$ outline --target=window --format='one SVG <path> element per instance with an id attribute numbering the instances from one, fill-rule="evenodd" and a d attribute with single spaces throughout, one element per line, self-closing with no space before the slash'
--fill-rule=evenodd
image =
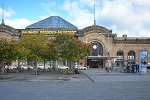
<path id="1" fill-rule="evenodd" d="M 119 59 L 123 60 L 123 52 L 121 50 L 117 52 L 117 57 L 118 55 Z"/>
<path id="2" fill-rule="evenodd" d="M 128 64 L 135 64 L 135 52 L 134 51 L 130 51 L 128 54 Z"/>
<path id="3" fill-rule="evenodd" d="M 95 41 L 96 42 L 92 42 L 92 51 L 91 55 L 94 56 L 98 56 L 99 55 L 103 56 L 103 48 L 101 44 Z"/>
<path id="4" fill-rule="evenodd" d="M 116 62 L 117 66 L 122 66 L 124 64 L 124 60 L 123 51 L 119 50 L 117 53 L 118 58 Z"/>

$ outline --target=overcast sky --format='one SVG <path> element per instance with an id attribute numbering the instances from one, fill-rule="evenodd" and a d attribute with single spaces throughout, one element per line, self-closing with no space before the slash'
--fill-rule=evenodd
<path id="1" fill-rule="evenodd" d="M 4 4 L 4 19 L 5 24 L 15 28 L 18 29 L 23 29 L 27 26 L 48 17 L 53 16 L 59 16 L 64 19 L 68 21 L 74 25 L 78 27 L 78 29 L 82 29 L 88 26 L 90 26 L 94 24 L 94 4 L 95 6 L 95 17 L 96 23 L 97 25 L 105 27 L 105 28 L 113 30 L 113 33 L 118 34 L 118 37 L 122 36 L 125 32 L 129 37 L 150 37 L 150 1 L 148 0 L 1 0 L 1 5 Z M 0 12 L 1 18 L 2 20 L 2 5 L 0 8 Z"/>

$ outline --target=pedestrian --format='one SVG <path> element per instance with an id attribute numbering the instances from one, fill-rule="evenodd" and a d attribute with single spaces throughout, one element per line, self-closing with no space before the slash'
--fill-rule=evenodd
<path id="1" fill-rule="evenodd" d="M 108 72 L 108 65 L 106 63 L 105 67 L 105 71 Z"/>
<path id="2" fill-rule="evenodd" d="M 73 74 L 75 74 L 75 66 L 74 64 L 72 68 Z"/>

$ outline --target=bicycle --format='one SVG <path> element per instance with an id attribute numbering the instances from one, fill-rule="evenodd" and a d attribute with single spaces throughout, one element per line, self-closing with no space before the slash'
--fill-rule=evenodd
<path id="1" fill-rule="evenodd" d="M 30 71 L 32 75 L 41 75 L 42 74 L 42 70 L 39 68 L 34 68 Z"/>

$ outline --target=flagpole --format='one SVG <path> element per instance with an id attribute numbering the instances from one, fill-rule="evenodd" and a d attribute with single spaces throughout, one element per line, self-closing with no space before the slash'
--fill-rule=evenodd
<path id="1" fill-rule="evenodd" d="M 4 24 L 4 4 L 2 4 L 2 24 Z"/>
<path id="2" fill-rule="evenodd" d="M 96 25 L 95 16 L 95 4 L 94 7 L 94 25 Z"/>
<path id="3" fill-rule="evenodd" d="M 108 35 L 108 45 L 107 58 L 107 62 L 110 68 L 110 56 L 109 43 L 109 32 Z"/>

